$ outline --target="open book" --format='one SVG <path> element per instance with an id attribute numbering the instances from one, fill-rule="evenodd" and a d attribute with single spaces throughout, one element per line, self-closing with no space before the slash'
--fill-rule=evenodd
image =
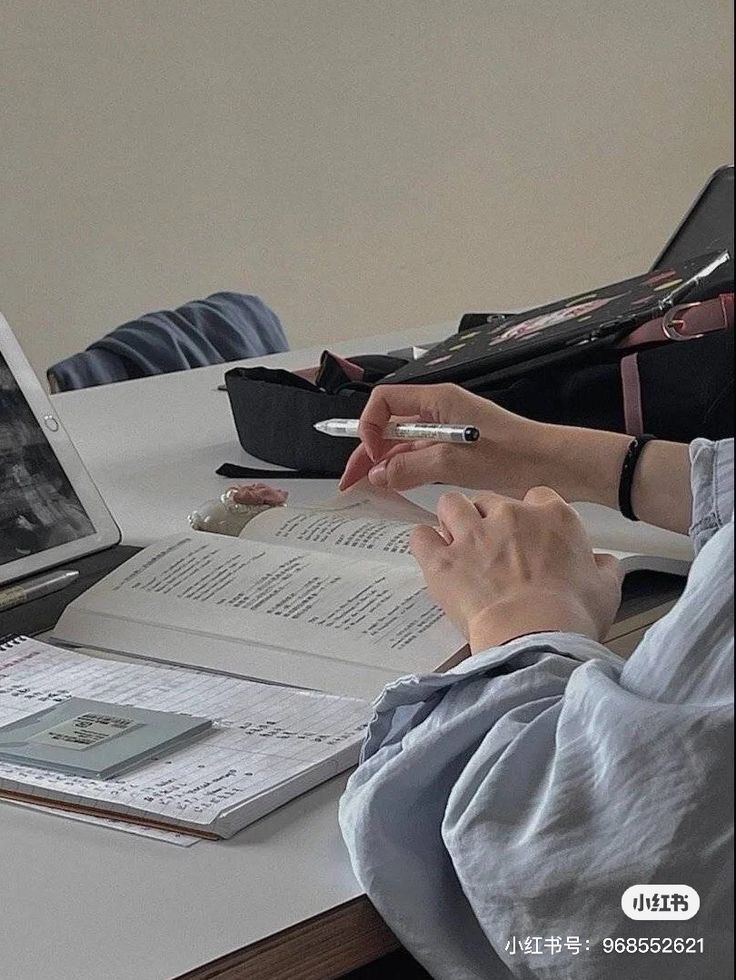
<path id="1" fill-rule="evenodd" d="M 411 528 L 418 523 L 436 524 L 435 516 L 395 493 L 362 486 L 314 508 L 282 507 L 263 512 L 248 523 L 239 538 L 189 531 L 150 546 L 69 605 L 53 633 L 62 642 L 224 671 L 238 675 L 358 697 L 375 697 L 384 685 L 403 675 L 448 667 L 464 656 L 465 640 L 430 599 L 408 545 Z M 627 569 L 651 567 L 682 573 L 687 567 L 686 550 L 680 560 L 621 555 Z"/>

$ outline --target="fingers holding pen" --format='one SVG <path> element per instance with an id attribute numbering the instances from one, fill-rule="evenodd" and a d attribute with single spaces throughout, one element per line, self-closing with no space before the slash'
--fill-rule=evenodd
<path id="1" fill-rule="evenodd" d="M 463 451 L 462 447 L 444 443 L 423 442 L 390 443 L 390 447 L 378 461 L 374 462 L 369 456 L 365 445 L 361 444 L 353 453 L 349 459 L 339 485 L 339 490 L 345 490 L 366 476 L 372 485 L 402 491 L 428 484 L 447 482 L 459 452 Z"/>
<path id="2" fill-rule="evenodd" d="M 449 392 L 455 387 L 451 385 L 378 385 L 373 391 L 361 416 L 359 428 L 360 437 L 371 460 L 377 462 L 385 456 L 389 447 L 383 437 L 383 431 L 390 421 L 397 418 L 409 418 L 420 421 L 437 422 L 450 421 L 445 408 L 453 403 Z"/>
<path id="3" fill-rule="evenodd" d="M 349 457 L 339 483 L 339 490 L 343 492 L 366 477 L 374 464 L 367 452 L 365 445 L 362 442 L 352 453 Z"/>
<path id="4" fill-rule="evenodd" d="M 367 477 L 374 486 L 390 486 L 394 489 L 408 489 L 409 486 L 399 488 L 389 481 L 387 470 L 387 462 L 400 454 L 413 452 L 416 447 L 416 443 L 399 443 L 391 442 L 383 457 L 375 464 L 369 455 L 366 446 L 362 443 L 354 451 L 349 458 L 338 488 L 342 491 L 349 489 L 354 484 Z M 419 484 L 410 484 L 414 486 Z"/>

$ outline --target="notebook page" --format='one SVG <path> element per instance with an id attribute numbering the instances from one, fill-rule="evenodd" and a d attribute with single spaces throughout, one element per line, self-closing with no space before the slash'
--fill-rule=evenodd
<path id="1" fill-rule="evenodd" d="M 371 558 L 401 563 L 416 569 L 416 564 L 409 550 L 409 538 L 413 527 L 419 524 L 436 525 L 436 516 L 420 507 L 394 491 L 373 487 L 364 480 L 345 493 L 309 507 L 278 507 L 265 511 L 247 523 L 240 536 L 245 539 L 289 545 L 303 549 Z"/>
<path id="2" fill-rule="evenodd" d="M 199 838 L 190 834 L 171 830 L 167 830 L 112 818 L 93 816 L 86 813 L 69 810 L 62 810 L 39 803 L 28 803 L 12 799 L 6 799 L 7 804 L 31 811 L 101 827 L 107 830 L 112 830 L 136 836 L 143 837 L 179 847 L 188 848 L 199 842 Z"/>
<path id="3" fill-rule="evenodd" d="M 216 728 L 210 736 L 111 780 L 95 780 L 0 762 L 0 789 L 30 796 L 46 796 L 134 816 L 143 814 L 167 823 L 207 828 L 219 814 L 273 791 L 275 807 L 290 797 L 278 792 L 285 783 L 308 770 L 323 766 L 327 778 L 356 762 L 362 733 L 371 711 L 366 702 L 275 686 L 184 668 L 102 660 L 48 646 L 35 640 L 25 639 L 0 650 L 0 724 L 7 724 L 74 695 L 159 710 L 197 714 L 217 720 Z"/>

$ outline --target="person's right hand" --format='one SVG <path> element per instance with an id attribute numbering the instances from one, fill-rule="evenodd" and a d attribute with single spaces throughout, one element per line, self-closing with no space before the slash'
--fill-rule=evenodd
<path id="1" fill-rule="evenodd" d="M 340 489 L 345 490 L 366 476 L 373 485 L 405 490 L 429 483 L 440 483 L 478 489 L 489 489 L 520 499 L 533 486 L 545 483 L 554 486 L 548 460 L 554 456 L 550 451 L 549 426 L 522 418 L 452 384 L 427 385 L 380 385 L 374 389 L 360 421 L 361 444 L 350 457 L 340 483 Z M 389 420 L 408 419 L 438 423 L 472 425 L 480 430 L 480 440 L 471 444 L 433 443 L 424 442 L 399 443 L 382 439 L 382 432 Z"/>
<path id="2" fill-rule="evenodd" d="M 465 635 L 474 654 L 528 633 L 555 631 L 577 633 L 601 642 L 610 630 L 620 603 L 623 574 L 619 561 L 611 554 L 595 554 L 582 522 L 575 510 L 550 488 L 533 487 L 521 502 L 486 492 L 470 497 L 458 492 L 443 494 L 437 506 L 438 529 L 420 525 L 412 531 L 411 550 L 421 568 L 430 594 Z"/>

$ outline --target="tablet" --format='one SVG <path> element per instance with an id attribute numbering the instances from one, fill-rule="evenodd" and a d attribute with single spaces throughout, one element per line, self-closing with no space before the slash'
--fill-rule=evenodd
<path id="1" fill-rule="evenodd" d="M 728 267 L 732 276 L 733 264 L 728 251 L 680 261 L 656 272 L 650 272 L 514 315 L 498 317 L 492 314 L 486 324 L 453 335 L 435 346 L 424 356 L 405 365 L 382 379 L 382 384 L 451 382 L 460 383 L 480 378 L 497 380 L 527 373 L 542 366 L 589 353 L 595 346 L 610 345 L 640 324 L 658 317 L 701 287 L 718 270 Z"/>
<path id="2" fill-rule="evenodd" d="M 57 417 L 49 401 L 4 318 L 0 314 L 0 585 L 115 545 L 120 542 L 120 532 Z"/>
<path id="3" fill-rule="evenodd" d="M 728 250 L 734 255 L 734 166 L 723 166 L 714 172 L 699 195 L 654 263 L 653 269 L 657 270 L 677 261 L 713 251 Z"/>

